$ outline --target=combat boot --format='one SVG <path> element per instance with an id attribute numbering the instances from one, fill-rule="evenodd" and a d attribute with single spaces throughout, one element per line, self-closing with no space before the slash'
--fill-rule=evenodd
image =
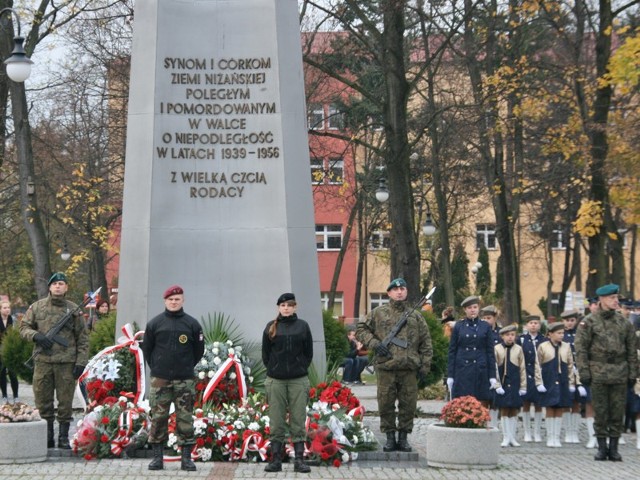
<path id="1" fill-rule="evenodd" d="M 163 452 L 164 448 L 163 444 L 159 443 L 153 443 L 152 446 L 153 454 L 153 458 L 152 462 L 148 466 L 148 470 L 163 470 Z"/>
<path id="2" fill-rule="evenodd" d="M 607 460 L 608 456 L 608 454 L 607 439 L 603 437 L 597 437 L 598 446 L 598 450 L 593 458 L 597 461 L 602 461 Z"/>
<path id="3" fill-rule="evenodd" d="M 622 458 L 618 451 L 618 447 L 619 439 L 618 437 L 610 437 L 609 440 L 609 449 L 608 456 L 609 460 L 614 461 L 622 461 Z"/>
<path id="4" fill-rule="evenodd" d="M 68 439 L 70 423 L 68 422 L 60 422 L 59 425 L 58 448 L 63 449 L 70 449 L 69 438 Z"/>
<path id="5" fill-rule="evenodd" d="M 55 448 L 54 433 L 54 420 L 52 419 L 47 419 L 47 448 Z"/>
<path id="6" fill-rule="evenodd" d="M 397 446 L 397 450 L 404 452 L 411 452 L 412 448 L 408 442 L 407 438 L 408 434 L 408 432 L 404 431 L 400 431 L 399 434 Z"/>
<path id="7" fill-rule="evenodd" d="M 309 466 L 304 462 L 304 442 L 295 442 L 294 445 L 295 458 L 294 461 L 294 472 L 303 473 L 309 473 L 311 470 Z"/>
<path id="8" fill-rule="evenodd" d="M 196 466 L 192 460 L 191 455 L 193 447 L 193 444 L 186 444 L 182 446 L 181 465 L 181 470 L 188 471 L 196 471 Z"/>
<path id="9" fill-rule="evenodd" d="M 397 449 L 397 445 L 395 435 L 395 431 L 390 431 L 386 433 L 386 435 L 387 441 L 383 447 L 383 451 L 386 452 L 391 452 L 396 450 Z"/>
<path id="10" fill-rule="evenodd" d="M 281 460 L 282 450 L 282 443 L 275 441 L 271 443 L 271 461 L 264 469 L 265 472 L 278 472 L 282 471 L 282 464 Z"/>

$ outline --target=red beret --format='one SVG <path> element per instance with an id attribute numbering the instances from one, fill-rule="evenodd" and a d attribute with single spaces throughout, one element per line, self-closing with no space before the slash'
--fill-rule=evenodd
<path id="1" fill-rule="evenodd" d="M 182 294 L 184 293 L 183 288 L 178 285 L 173 285 L 166 289 L 163 295 L 164 300 L 165 299 L 173 295 L 177 295 Z"/>

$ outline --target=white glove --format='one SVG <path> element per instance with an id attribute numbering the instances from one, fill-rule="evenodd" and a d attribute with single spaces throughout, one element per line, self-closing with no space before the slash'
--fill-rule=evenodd
<path id="1" fill-rule="evenodd" d="M 580 397 L 585 397 L 587 396 L 587 392 L 585 388 L 581 385 L 577 387 Z"/>
<path id="2" fill-rule="evenodd" d="M 497 385 L 497 380 L 494 378 L 490 378 L 490 386 L 491 388 L 495 388 L 496 383 Z"/>
<path id="3" fill-rule="evenodd" d="M 505 390 L 501 387 L 499 387 L 495 389 L 495 392 L 499 395 L 503 395 L 505 394 Z"/>
<path id="4" fill-rule="evenodd" d="M 543 385 L 538 385 L 536 388 L 539 393 L 546 393 L 547 391 L 546 387 Z"/>
<path id="5" fill-rule="evenodd" d="M 446 381 L 448 389 L 451 393 L 453 387 L 454 381 L 454 379 L 450 377 Z"/>
<path id="6" fill-rule="evenodd" d="M 640 396 L 640 379 L 638 380 L 637 380 L 633 388 L 635 394 L 639 396 Z"/>
<path id="7" fill-rule="evenodd" d="M 575 393 L 576 389 L 574 386 L 569 386 L 569 389 L 570 393 Z"/>
<path id="8" fill-rule="evenodd" d="M 519 396 L 525 396 L 527 392 L 526 388 L 525 390 L 519 390 Z"/>

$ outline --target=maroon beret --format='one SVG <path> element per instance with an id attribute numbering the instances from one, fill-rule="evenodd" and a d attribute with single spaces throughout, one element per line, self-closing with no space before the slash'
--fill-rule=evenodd
<path id="1" fill-rule="evenodd" d="M 163 295 L 164 300 L 165 299 L 173 295 L 177 295 L 182 294 L 184 293 L 183 288 L 178 285 L 173 285 L 166 289 Z"/>

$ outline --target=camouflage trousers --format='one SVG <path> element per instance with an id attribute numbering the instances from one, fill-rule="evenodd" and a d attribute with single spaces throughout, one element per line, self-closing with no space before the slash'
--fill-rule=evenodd
<path id="1" fill-rule="evenodd" d="M 286 438 L 287 425 L 286 421 L 287 413 L 289 414 L 289 429 L 292 443 L 306 441 L 306 435 L 305 423 L 306 419 L 306 408 L 309 397 L 310 386 L 308 376 L 292 379 L 275 379 L 267 376 L 265 385 L 270 423 L 270 437 L 271 441 L 285 442 Z"/>
<path id="2" fill-rule="evenodd" d="M 58 403 L 57 419 L 59 423 L 67 422 L 71 422 L 72 418 L 72 407 L 76 381 L 73 376 L 74 363 L 48 363 L 36 361 L 34 365 L 33 386 L 36 407 L 39 411 L 41 418 L 45 420 L 54 420 L 55 416 L 54 403 L 54 392 L 56 396 Z"/>
<path id="3" fill-rule="evenodd" d="M 176 422 L 176 432 L 178 439 L 177 445 L 190 445 L 195 443 L 193 423 L 193 411 L 195 396 L 195 379 L 177 380 L 167 380 L 156 377 L 151 377 L 150 384 L 151 388 L 149 397 L 151 422 L 151 428 L 148 443 L 166 443 L 168 436 L 168 423 L 171 404 L 175 404 Z"/>
<path id="4" fill-rule="evenodd" d="M 376 369 L 377 381 L 377 396 L 380 419 L 380 428 L 382 433 L 393 432 L 397 430 L 411 433 L 413 428 L 413 423 L 417 405 L 417 382 L 416 371 L 411 370 L 391 371 Z M 396 400 L 398 409 L 397 418 L 396 417 Z"/>
<path id="5" fill-rule="evenodd" d="M 623 422 L 626 404 L 627 384 L 608 384 L 594 383 L 591 385 L 592 403 L 594 410 L 594 429 L 596 437 L 620 437 L 623 431 Z"/>

